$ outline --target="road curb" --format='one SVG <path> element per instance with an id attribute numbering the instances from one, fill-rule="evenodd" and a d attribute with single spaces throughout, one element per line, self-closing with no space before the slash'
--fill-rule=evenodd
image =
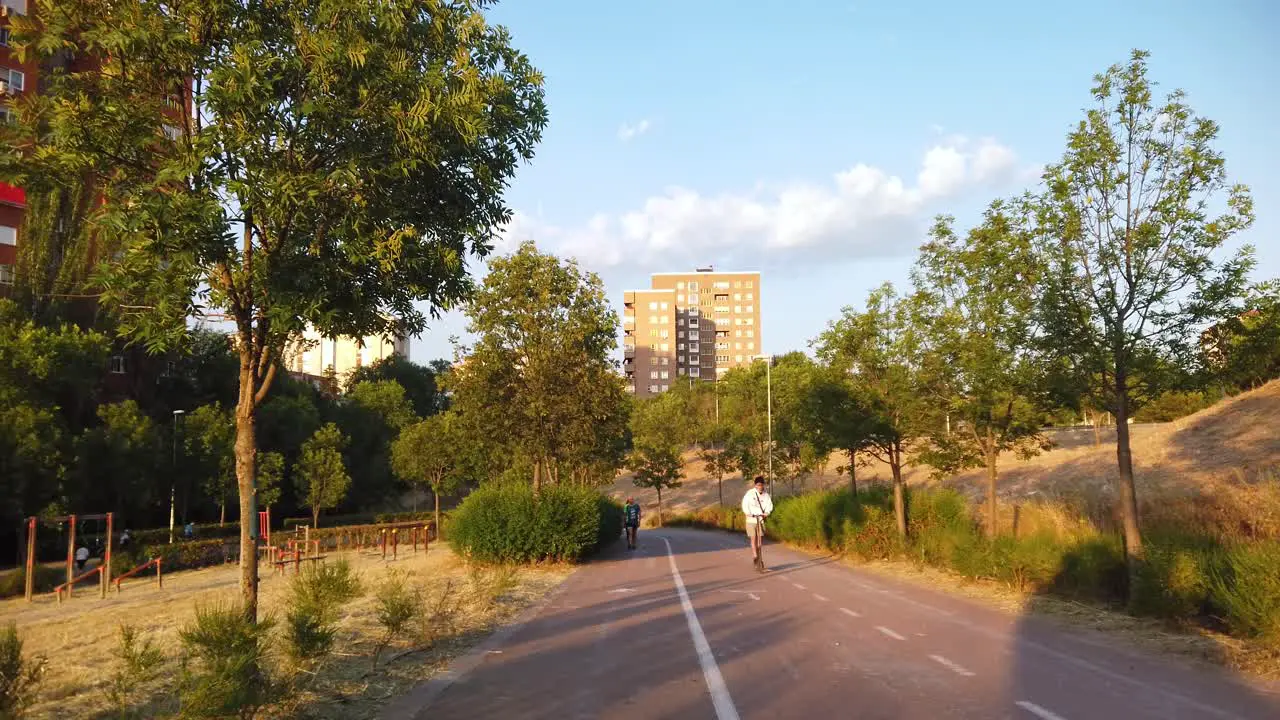
<path id="1" fill-rule="evenodd" d="M 582 569 L 580 565 L 567 576 L 544 598 L 521 612 L 512 622 L 502 627 L 470 651 L 451 662 L 445 671 L 416 685 L 386 707 L 379 717 L 383 720 L 421 720 L 426 718 L 429 707 L 442 693 L 455 683 L 464 678 L 480 664 L 489 653 L 505 643 L 509 638 L 531 621 L 563 593 L 570 580 Z"/>

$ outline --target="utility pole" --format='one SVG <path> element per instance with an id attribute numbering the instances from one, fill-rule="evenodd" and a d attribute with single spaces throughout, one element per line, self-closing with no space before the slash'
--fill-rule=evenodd
<path id="1" fill-rule="evenodd" d="M 176 479 L 178 472 L 177 451 L 178 453 L 178 436 L 179 418 L 184 415 L 184 410 L 173 410 L 172 444 L 172 467 L 169 524 L 169 542 L 171 545 L 174 541 L 176 486 Z"/>

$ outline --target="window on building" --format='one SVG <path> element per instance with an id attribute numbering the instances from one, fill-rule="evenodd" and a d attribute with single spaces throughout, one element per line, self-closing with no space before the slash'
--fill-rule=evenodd
<path id="1" fill-rule="evenodd" d="M 658 329 L 654 328 L 650 329 L 649 333 L 650 337 L 658 337 L 658 333 L 659 333 Z"/>
<path id="2" fill-rule="evenodd" d="M 650 379 L 658 379 L 659 375 L 659 371 L 655 370 L 654 370 L 650 372 Z"/>
<path id="3" fill-rule="evenodd" d="M 680 355 L 678 356 L 677 357 L 677 363 L 683 365 L 685 362 L 685 357 L 684 355 Z"/>
<path id="4" fill-rule="evenodd" d="M 754 350 L 755 348 L 754 344 L 753 342 L 749 342 L 748 344 L 747 342 L 747 349 L 750 350 Z"/>
<path id="5" fill-rule="evenodd" d="M 729 355 L 716 355 L 716 362 L 729 362 Z"/>
<path id="6" fill-rule="evenodd" d="M 655 301 L 649 303 L 649 309 L 651 310 L 655 310 L 655 312 L 658 308 L 658 303 Z"/>
<path id="7" fill-rule="evenodd" d="M 754 299 L 752 293 L 747 293 L 745 297 L 746 297 L 746 300 L 751 301 Z"/>
<path id="8" fill-rule="evenodd" d="M 684 289 L 686 285 L 684 281 L 681 281 L 677 282 L 677 289 Z"/>
<path id="9" fill-rule="evenodd" d="M 739 314 L 743 312 L 742 306 L 735 306 L 734 309 L 734 313 Z"/>
<path id="10" fill-rule="evenodd" d="M 10 226 L 0 226 L 0 245 L 6 245 L 15 246 L 17 243 L 17 229 Z"/>
<path id="11" fill-rule="evenodd" d="M 655 384 L 656 385 L 649 385 L 647 390 L 651 393 L 656 393 L 660 391 L 659 386 Z"/>
<path id="12" fill-rule="evenodd" d="M 23 15 L 27 14 L 27 0 L 0 0 L 0 4 L 9 9 L 11 13 Z"/>
<path id="13" fill-rule="evenodd" d="M 742 355 L 736 355 L 735 357 L 735 361 L 741 364 L 744 360 L 744 356 Z"/>
<path id="14" fill-rule="evenodd" d="M 665 339 L 669 338 L 669 331 L 664 329 L 664 330 L 659 331 L 659 337 Z"/>
<path id="15" fill-rule="evenodd" d="M 680 330 L 678 331 L 677 332 L 677 339 L 681 339 L 685 338 L 686 335 L 684 330 Z"/>
<path id="16" fill-rule="evenodd" d="M 719 289 L 727 289 L 731 286 L 729 281 L 718 281 L 714 283 L 714 288 Z"/>
<path id="17" fill-rule="evenodd" d="M 0 68 L 0 81 L 7 82 L 8 89 L 7 92 L 16 94 L 22 92 L 25 86 L 25 74 L 21 71 L 15 69 L 5 68 Z"/>
<path id="18" fill-rule="evenodd" d="M 671 385 L 663 385 L 662 388 L 662 392 L 665 392 L 671 389 Z"/>
<path id="19" fill-rule="evenodd" d="M 689 377 L 700 377 L 701 372 L 699 367 L 690 367 L 688 373 Z"/>
<path id="20" fill-rule="evenodd" d="M 658 324 L 658 316 L 654 315 L 650 315 L 647 321 L 651 324 Z"/>
<path id="21" fill-rule="evenodd" d="M 0 46 L 9 46 L 10 34 L 10 28 L 6 26 L 7 27 L 0 28 Z"/>
<path id="22" fill-rule="evenodd" d="M 726 293 L 722 294 L 718 294 L 714 295 L 715 302 L 720 303 L 727 303 L 729 300 L 729 295 Z"/>
<path id="23" fill-rule="evenodd" d="M 660 305 L 660 309 L 664 311 L 668 310 L 669 308 L 669 303 L 667 302 L 661 302 Z"/>
<path id="24" fill-rule="evenodd" d="M 688 282 L 688 290 L 691 292 L 697 292 L 699 288 L 697 282 Z"/>
<path id="25" fill-rule="evenodd" d="M 110 358 L 110 372 L 113 374 L 125 374 L 127 369 L 126 358 L 122 355 L 115 355 Z"/>
<path id="26" fill-rule="evenodd" d="M 699 328 L 699 318 L 690 318 L 687 325 L 691 328 Z"/>
<path id="27" fill-rule="evenodd" d="M 742 286 L 742 282 L 740 281 L 735 281 L 734 286 L 736 288 L 741 288 Z"/>
<path id="28" fill-rule="evenodd" d="M 688 334 L 688 338 L 691 340 L 698 340 L 700 337 L 700 332 L 696 330 L 691 330 Z"/>
<path id="29" fill-rule="evenodd" d="M 669 352 L 670 348 L 670 343 L 660 343 L 659 348 L 660 346 L 660 351 L 665 352 Z"/>
<path id="30" fill-rule="evenodd" d="M 670 320 L 670 316 L 660 316 L 659 321 L 660 324 L 668 324 Z"/>
<path id="31" fill-rule="evenodd" d="M 747 288 L 753 288 L 753 281 L 746 281 L 744 286 Z"/>
<path id="32" fill-rule="evenodd" d="M 678 294 L 676 300 L 677 304 L 683 304 L 685 301 L 685 296 L 682 294 Z"/>
<path id="33" fill-rule="evenodd" d="M 754 318 L 748 317 L 749 318 L 745 318 L 744 323 L 747 325 L 754 325 Z"/>
<path id="34" fill-rule="evenodd" d="M 735 349 L 737 350 L 741 350 L 743 346 L 742 347 L 742 343 L 738 342 L 740 343 L 735 343 Z"/>
<path id="35" fill-rule="evenodd" d="M 754 337 L 754 331 L 749 329 L 745 331 L 747 337 L 749 338 Z"/>
<path id="36" fill-rule="evenodd" d="M 177 141 L 182 136 L 182 132 L 180 128 L 176 126 L 168 124 L 164 124 L 162 128 L 164 135 L 171 141 Z"/>
<path id="37" fill-rule="evenodd" d="M 734 300 L 737 301 L 741 301 L 742 299 L 742 293 L 735 293 L 734 296 Z"/>
<path id="38" fill-rule="evenodd" d="M 14 282 L 14 269 L 12 265 L 0 265 L 0 284 L 5 285 L 12 285 Z"/>
<path id="39" fill-rule="evenodd" d="M 716 330 L 716 337 L 721 338 L 719 337 L 727 338 L 730 332 L 726 330 Z"/>
<path id="40" fill-rule="evenodd" d="M 657 356 L 651 355 L 649 358 L 649 362 L 650 366 L 657 365 Z"/>
<path id="41" fill-rule="evenodd" d="M 686 372 L 686 370 L 682 367 L 678 369 L 678 376 L 681 377 L 685 376 Z"/>
<path id="42" fill-rule="evenodd" d="M 669 378 L 669 372 L 670 371 L 664 370 L 660 372 L 660 378 L 664 380 L 670 379 Z"/>
<path id="43" fill-rule="evenodd" d="M 660 359 L 660 365 L 663 366 L 668 366 L 669 364 L 670 358 L 665 356 L 661 358 Z"/>

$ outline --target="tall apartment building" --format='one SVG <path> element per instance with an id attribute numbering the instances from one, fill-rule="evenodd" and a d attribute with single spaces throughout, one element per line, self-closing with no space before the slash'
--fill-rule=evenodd
<path id="1" fill-rule="evenodd" d="M 345 383 L 346 377 L 357 368 L 373 364 L 392 355 L 398 355 L 407 359 L 409 352 L 409 338 L 405 336 L 393 337 L 371 336 L 363 338 L 326 338 L 310 327 L 304 334 L 302 344 L 286 352 L 284 360 L 285 369 L 296 376 L 307 378 L 320 378 L 332 372 L 340 383 Z"/>
<path id="2" fill-rule="evenodd" d="M 27 0 L 0 0 L 0 122 L 7 122 L 10 114 L 10 104 L 17 96 L 37 90 L 37 74 L 35 64 L 30 59 L 25 63 L 21 62 L 10 46 L 10 16 L 27 13 Z M 0 285 L 11 285 L 17 257 L 18 236 L 26 206 L 26 196 L 22 189 L 0 182 Z"/>
<path id="3" fill-rule="evenodd" d="M 11 106 L 17 97 L 41 92 L 40 74 L 54 67 L 63 67 L 75 72 L 91 70 L 97 66 L 98 60 L 91 56 L 65 53 L 62 59 L 41 65 L 31 52 L 25 62 L 20 61 L 16 52 L 11 46 L 11 18 L 35 10 L 34 3 L 27 0 L 0 0 L 0 122 L 8 122 L 12 112 Z M 0 182 L 0 286 L 13 285 L 15 268 L 18 263 L 18 245 L 22 241 L 23 219 L 27 209 L 27 196 L 22 188 Z M 184 88 L 174 88 L 174 93 L 166 99 L 168 107 L 165 112 L 172 122 L 164 125 L 163 132 L 171 141 L 181 137 L 182 117 L 190 117 L 192 110 L 191 80 L 187 80 Z"/>
<path id="4" fill-rule="evenodd" d="M 762 351 L 761 312 L 761 276 L 759 272 L 718 272 L 709 267 L 690 272 L 658 273 L 651 276 L 651 289 L 628 291 L 624 294 L 624 370 L 631 391 L 638 396 L 647 396 L 667 390 L 673 382 L 696 380 L 715 380 L 730 369 L 748 364 Z"/>

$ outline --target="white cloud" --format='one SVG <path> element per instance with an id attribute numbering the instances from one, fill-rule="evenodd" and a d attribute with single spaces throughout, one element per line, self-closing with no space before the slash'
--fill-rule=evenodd
<path id="1" fill-rule="evenodd" d="M 1014 151 L 992 139 L 973 140 L 951 134 L 926 151 L 913 185 L 879 168 L 860 163 L 836 174 L 825 183 L 798 182 L 784 185 L 762 184 L 747 190 L 706 195 L 685 187 L 672 187 L 643 201 L 637 208 L 618 214 L 598 214 L 575 228 L 555 226 L 518 212 L 505 230 L 499 250 L 531 238 L 548 250 L 577 257 L 587 267 L 602 271 L 624 264 L 639 269 L 676 268 L 708 263 L 764 267 L 907 255 L 919 246 L 930 214 L 947 210 L 945 203 L 977 190 L 995 192 L 1022 177 Z"/>
<path id="2" fill-rule="evenodd" d="M 627 142 L 635 138 L 648 132 L 651 128 L 651 122 L 647 119 L 643 119 L 634 124 L 624 124 L 619 127 L 618 132 L 618 138 L 624 142 Z"/>

